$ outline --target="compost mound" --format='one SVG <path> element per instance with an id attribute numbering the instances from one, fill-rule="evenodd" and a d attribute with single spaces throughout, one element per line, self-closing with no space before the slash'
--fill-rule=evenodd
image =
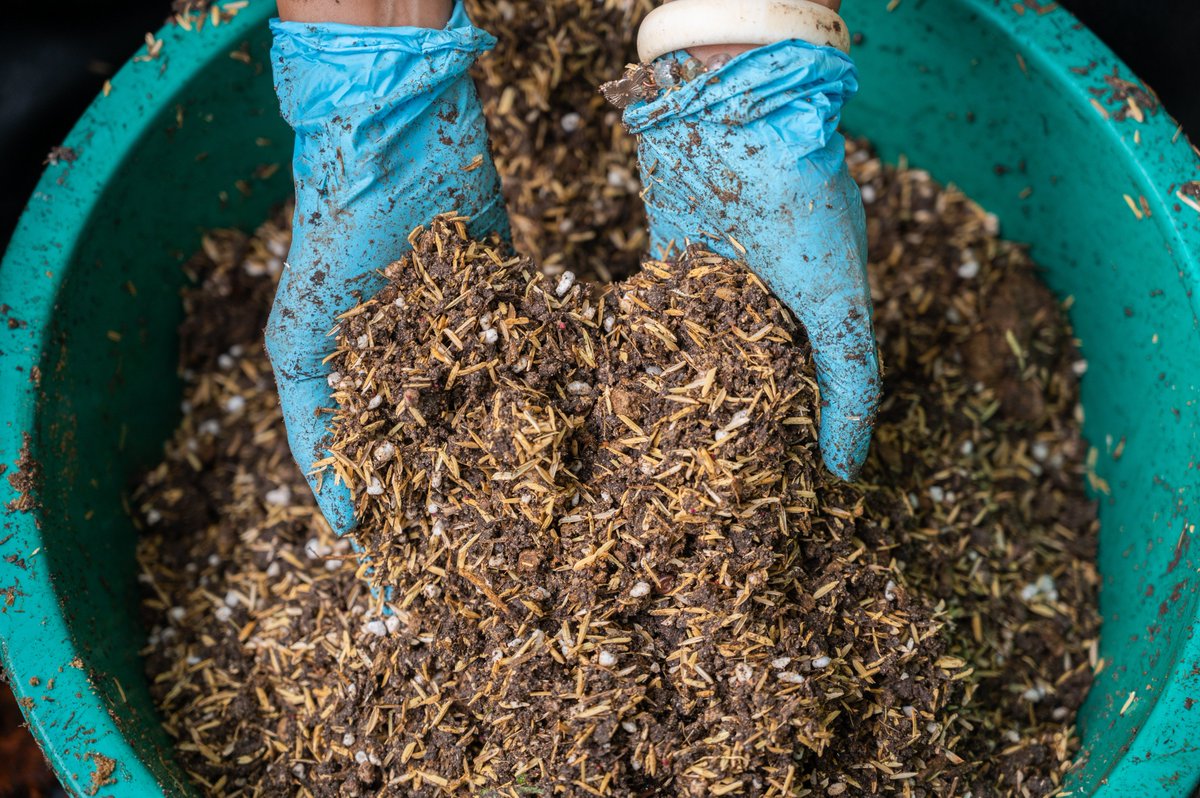
<path id="1" fill-rule="evenodd" d="M 1000 241 L 994 218 L 917 170 L 890 169 L 856 146 L 849 159 L 867 202 L 877 329 L 887 372 L 875 445 L 861 481 L 841 484 L 823 471 L 814 441 L 820 406 L 803 333 L 751 273 L 698 249 L 646 267 L 624 283 L 600 286 L 543 271 L 491 243 L 468 240 L 458 220 L 443 218 L 414 237 L 414 255 L 385 269 L 388 287 L 341 319 L 336 360 L 335 472 L 354 485 L 366 564 L 328 530 L 290 456 L 260 336 L 289 234 L 284 216 L 251 235 L 215 231 L 188 267 L 197 283 L 185 293 L 184 418 L 162 465 L 148 475 L 132 503 L 146 530 L 139 553 L 147 586 L 147 671 L 180 760 L 205 792 L 215 795 L 976 795 L 1054 795 L 1080 749 L 1073 718 L 1098 667 L 1094 508 L 1084 495 L 1088 449 L 1079 436 L 1077 376 L 1084 371 L 1063 314 L 1020 247 Z"/>
<path id="2" fill-rule="evenodd" d="M 560 0 L 466 0 L 472 22 L 497 37 L 497 47 L 481 57 L 472 71 L 488 122 L 493 154 L 507 202 L 515 246 L 548 274 L 567 270 L 608 281 L 635 272 L 649 244 L 636 161 L 636 141 L 621 125 L 621 115 L 595 89 L 637 59 L 636 32 L 642 19 L 656 6 L 655 0 L 606 0 L 602 3 Z"/>
<path id="3" fill-rule="evenodd" d="M 796 782 L 795 761 L 804 751 L 841 757 L 845 742 L 909 744 L 898 701 L 887 687 L 907 669 L 930 703 L 954 673 L 932 668 L 943 647 L 932 602 L 909 600 L 854 533 L 854 506 L 818 509 L 814 380 L 806 348 L 795 344 L 796 327 L 756 277 L 740 267 L 696 249 L 674 262 L 648 262 L 640 274 L 606 290 L 541 275 L 526 258 L 510 258 L 466 237 L 462 222 L 442 219 L 414 239 L 415 253 L 387 269 L 388 287 L 346 315 L 333 361 L 338 404 L 333 447 L 340 474 L 360 496 L 358 539 L 377 589 L 391 592 L 401 630 L 394 658 L 394 688 L 424 671 L 437 702 L 407 717 L 404 735 L 441 760 L 454 751 L 455 786 L 476 790 L 528 780 L 534 785 L 581 785 L 618 794 L 765 791 L 770 783 Z M 439 723 L 479 732 L 429 751 Z M 829 693 L 852 712 L 832 714 Z M 414 651 L 405 641 L 432 639 Z M 866 712 L 875 704 L 898 714 Z"/>

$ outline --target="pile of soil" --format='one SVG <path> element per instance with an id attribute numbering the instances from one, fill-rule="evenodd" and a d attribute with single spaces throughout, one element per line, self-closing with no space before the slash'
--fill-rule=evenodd
<path id="1" fill-rule="evenodd" d="M 599 2 L 548 0 L 465 0 L 472 22 L 497 37 L 497 47 L 479 60 L 473 72 L 488 122 L 493 152 L 508 205 L 515 247 L 549 275 L 567 270 L 608 282 L 635 272 L 648 245 L 636 160 L 636 140 L 623 129 L 619 113 L 595 89 L 637 59 L 636 32 L 642 19 L 657 5 L 656 0 L 606 0 Z"/>
<path id="2" fill-rule="evenodd" d="M 389 607 L 399 621 L 387 690 L 401 706 L 416 674 L 427 674 L 428 710 L 394 717 L 398 751 L 411 742 L 425 751 L 423 765 L 467 793 L 526 782 L 620 795 L 763 792 L 768 784 L 801 783 L 795 763 L 803 748 L 846 762 L 847 744 L 860 751 L 901 717 L 863 712 L 873 704 L 901 710 L 887 686 L 917 662 L 913 683 L 928 698 L 952 673 L 928 671 L 941 649 L 933 605 L 885 594 L 889 577 L 903 578 L 863 552 L 847 509 L 818 506 L 814 380 L 806 348 L 794 344 L 795 326 L 761 283 L 742 268 L 696 249 L 673 263 L 649 263 L 635 277 L 604 290 L 542 275 L 531 264 L 466 239 L 463 224 L 441 219 L 415 241 L 415 254 L 387 268 L 388 287 L 346 315 L 333 365 L 340 410 L 334 421 L 337 471 L 359 495 L 359 541 L 376 588 L 393 592 Z M 446 736 L 435 732 L 439 721 L 470 732 Z M 909 744 L 906 719 L 890 734 Z M 876 643 L 898 649 L 895 657 L 870 650 Z M 830 713 L 829 692 L 847 711 Z"/>
<path id="3" fill-rule="evenodd" d="M 338 471 L 357 487 L 369 567 L 329 533 L 289 456 L 259 334 L 288 234 L 282 216 L 251 236 L 215 233 L 193 263 L 184 356 L 187 416 L 135 503 L 148 528 L 141 550 L 151 634 L 146 665 L 182 763 L 211 795 L 419 795 L 1053 795 L 1079 748 L 1073 718 L 1098 665 L 1094 509 L 1083 493 L 1086 447 L 1079 437 L 1077 377 L 1083 370 L 1062 312 L 1019 247 L 998 240 L 995 219 L 919 171 L 887 168 L 859 147 L 849 157 L 867 201 L 876 320 L 887 373 L 875 449 L 859 484 L 837 483 L 818 466 L 814 378 L 801 333 L 751 274 L 698 250 L 606 289 L 543 274 L 528 261 L 466 239 L 456 222 L 443 219 L 417 239 L 416 255 L 388 269 L 389 288 L 344 318 L 338 362 Z"/>

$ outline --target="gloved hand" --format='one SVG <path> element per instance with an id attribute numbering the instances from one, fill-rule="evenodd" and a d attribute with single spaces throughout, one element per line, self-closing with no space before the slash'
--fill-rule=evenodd
<path id="1" fill-rule="evenodd" d="M 866 458 L 880 395 L 880 377 L 866 269 L 866 222 L 860 194 L 845 165 L 845 142 L 836 130 L 843 105 L 858 89 L 853 60 L 836 49 L 793 40 L 754 49 L 651 100 L 629 105 L 624 116 L 627 127 L 639 137 L 639 155 L 653 249 L 695 241 L 725 257 L 744 260 L 794 312 L 811 340 L 822 401 L 820 443 L 826 467 L 842 479 L 856 478 Z M 688 55 L 678 53 L 664 57 L 682 63 Z"/>
<path id="2" fill-rule="evenodd" d="M 355 524 L 349 489 L 312 465 L 328 457 L 326 408 L 333 405 L 330 368 L 322 362 L 334 347 L 329 334 L 337 316 L 357 304 L 355 295 L 370 296 L 383 286 L 377 271 L 408 252 L 409 232 L 444 212 L 468 215 L 471 234 L 509 233 L 497 172 L 489 155 L 484 118 L 467 68 L 496 40 L 472 26 L 459 0 L 445 29 L 383 28 L 273 21 L 275 83 L 284 116 L 296 133 L 294 168 L 296 199 L 293 241 L 266 331 L 266 346 L 274 368 L 292 453 L 307 475 L 322 511 L 336 533 L 345 535 Z"/>

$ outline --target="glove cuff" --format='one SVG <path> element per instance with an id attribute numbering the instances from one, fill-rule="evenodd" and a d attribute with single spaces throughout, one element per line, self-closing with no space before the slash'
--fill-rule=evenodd
<path id="1" fill-rule="evenodd" d="M 765 45 L 788 40 L 799 40 L 820 46 L 830 46 L 848 54 L 850 47 L 850 32 L 839 14 L 811 0 L 675 0 L 657 8 L 646 17 L 639 31 L 638 44 L 640 60 L 646 64 L 668 53 L 700 46 L 735 44 Z"/>
<path id="2" fill-rule="evenodd" d="M 337 23 L 304 23 L 272 19 L 271 28 L 274 38 L 272 53 L 276 89 L 284 117 L 298 133 L 324 126 L 331 119 L 370 116 L 415 97 L 436 97 L 451 83 L 464 76 L 479 54 L 495 46 L 496 39 L 471 24 L 461 0 L 457 0 L 449 23 L 443 29 L 357 26 Z"/>
<path id="3" fill-rule="evenodd" d="M 758 47 L 740 55 L 711 74 L 719 80 L 697 79 L 688 81 L 650 101 L 634 103 L 624 110 L 624 123 L 631 133 L 641 136 L 668 129 L 674 121 L 685 120 L 728 128 L 752 126 L 761 131 L 771 131 L 794 152 L 800 147 L 808 152 L 823 148 L 834 137 L 843 106 L 858 90 L 857 70 L 851 58 L 837 49 L 791 40 Z M 681 156 L 688 150 L 680 147 Z"/>

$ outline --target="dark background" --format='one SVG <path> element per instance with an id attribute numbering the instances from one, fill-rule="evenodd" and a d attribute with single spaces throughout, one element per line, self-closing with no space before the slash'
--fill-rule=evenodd
<path id="1" fill-rule="evenodd" d="M 170 10 L 170 0 L 130 0 L 115 3 L 98 0 L 44 0 L 32 9 L 24 3 L 20 14 L 10 13 L 0 31 L 0 187 L 0 248 L 6 244 L 16 220 L 34 186 L 50 147 L 60 143 L 78 116 L 102 88 L 103 83 L 143 42 L 143 34 L 162 25 Z M 1196 59 L 1200 35 L 1200 0 L 1060 0 L 1061 4 L 1077 15 L 1116 51 L 1138 75 L 1159 93 L 1168 111 L 1179 119 L 1195 141 L 1200 139 L 1200 63 Z M 846 0 L 848 12 L 861 0 Z"/>

